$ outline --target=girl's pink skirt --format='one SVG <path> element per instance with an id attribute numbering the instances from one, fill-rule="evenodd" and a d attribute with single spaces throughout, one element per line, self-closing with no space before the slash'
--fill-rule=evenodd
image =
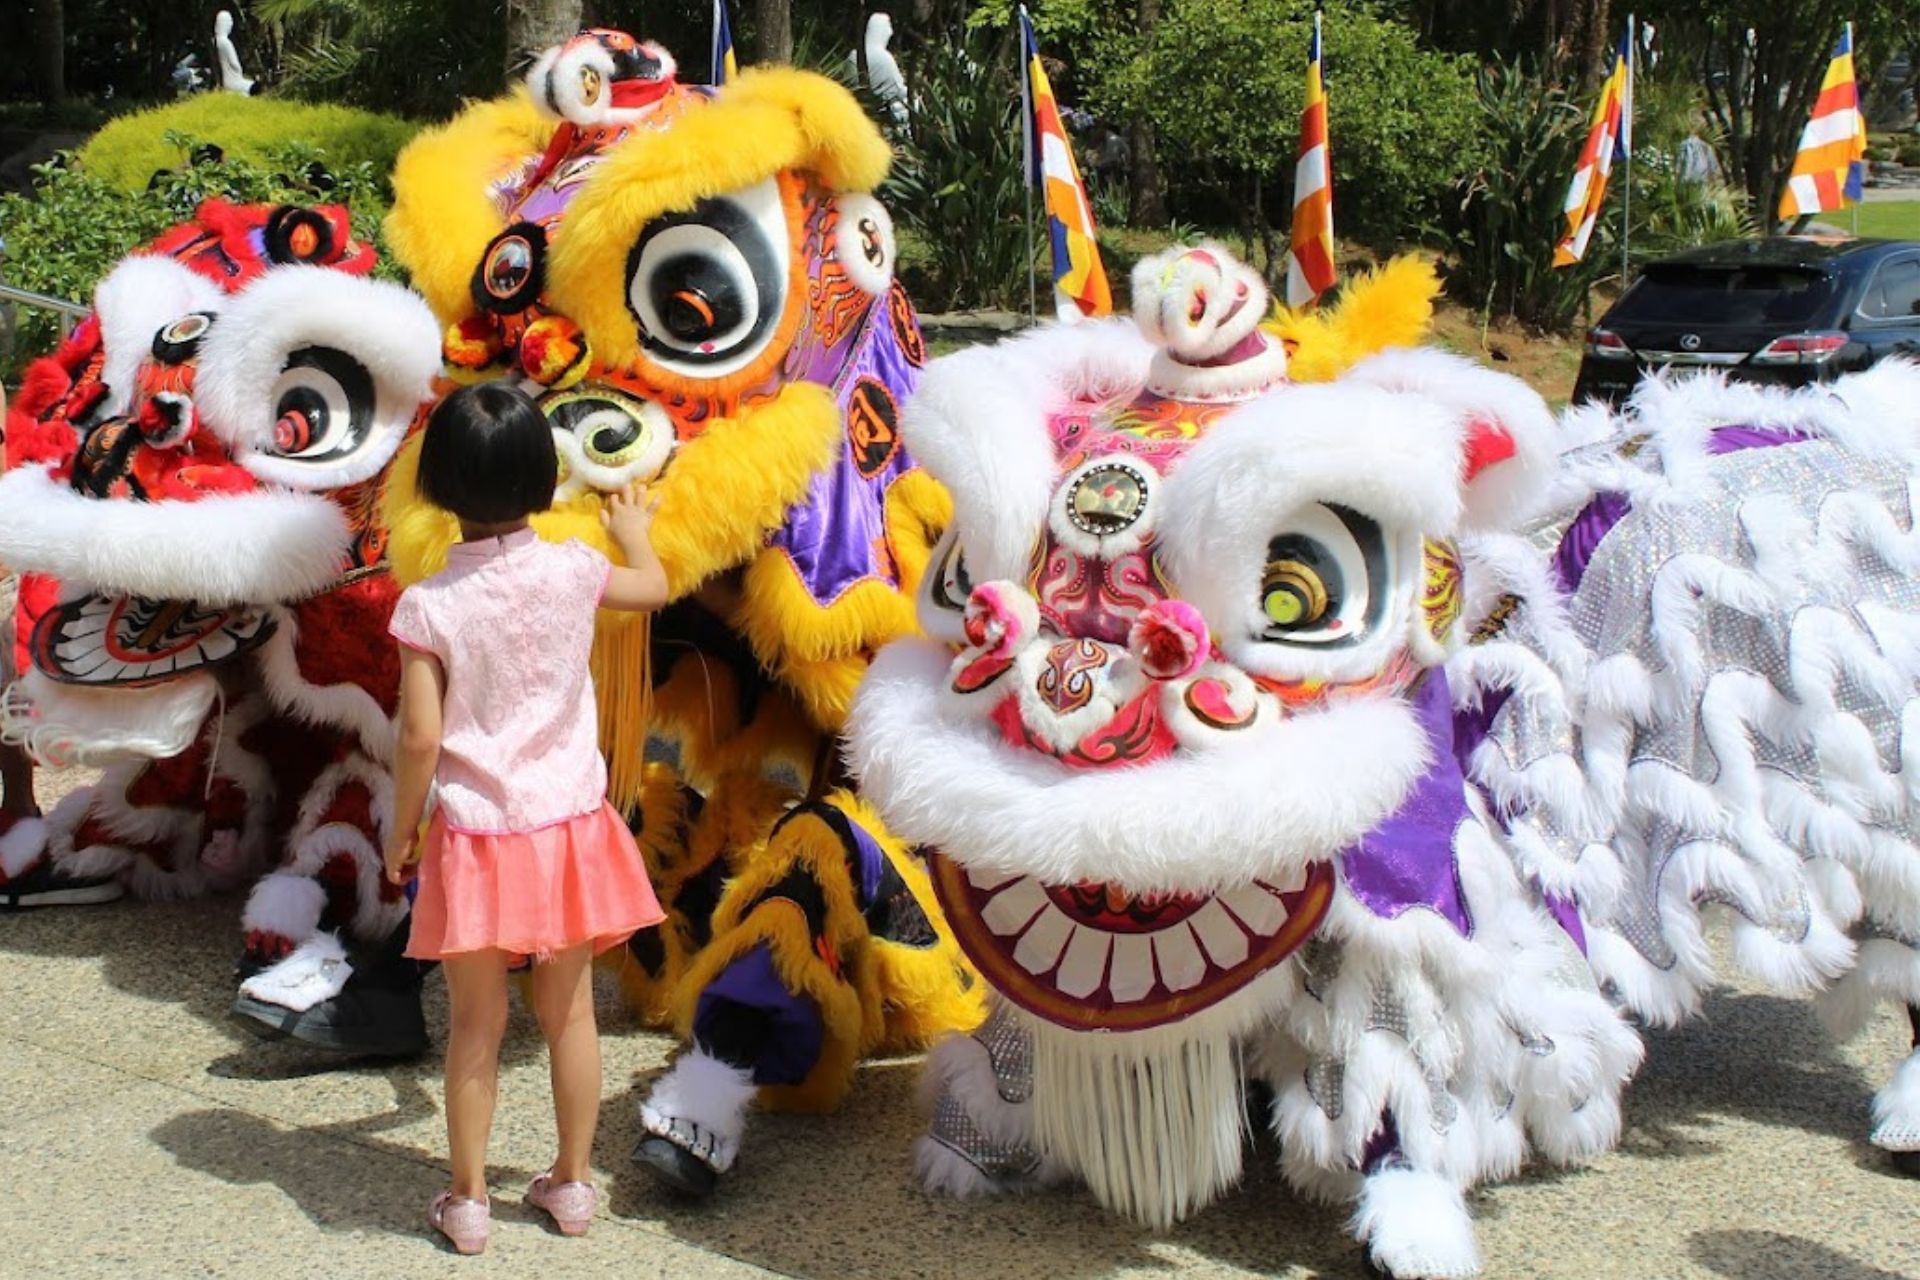
<path id="1" fill-rule="evenodd" d="M 436 815 L 427 832 L 406 955 L 420 959 L 440 959 L 450 954 L 492 949 L 541 960 L 590 942 L 596 954 L 620 944 L 634 932 L 664 919 L 632 835 L 613 808 L 605 802 L 595 811 L 529 832 L 482 834 L 448 828 L 443 815 Z"/>

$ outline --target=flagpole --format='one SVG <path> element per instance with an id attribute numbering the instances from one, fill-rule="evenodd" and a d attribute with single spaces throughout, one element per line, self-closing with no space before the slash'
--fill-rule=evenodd
<path id="1" fill-rule="evenodd" d="M 1035 131 L 1031 61 L 1038 53 L 1029 43 L 1030 19 L 1023 3 L 1018 9 L 1020 60 L 1019 72 L 1022 89 L 1023 108 L 1022 115 L 1023 129 L 1024 185 L 1029 317 L 1030 325 L 1037 325 L 1037 298 L 1034 271 L 1035 248 L 1034 239 L 1033 194 L 1036 172 Z"/>
<path id="2" fill-rule="evenodd" d="M 1622 106 L 1622 131 L 1626 144 L 1624 157 L 1623 192 L 1622 270 L 1621 286 L 1623 293 L 1629 282 L 1630 268 L 1629 250 L 1631 230 L 1631 194 L 1633 151 L 1632 138 L 1632 125 L 1635 54 L 1635 17 L 1630 12 L 1627 17 L 1626 44 L 1626 73 L 1625 96 Z"/>
<path id="3" fill-rule="evenodd" d="M 1860 127 L 1864 124 L 1863 115 L 1858 104 L 1859 86 L 1860 77 L 1858 71 L 1859 64 L 1858 51 L 1854 41 L 1854 29 L 1852 21 L 1845 23 L 1848 46 L 1853 63 L 1856 100 L 1855 112 L 1862 118 L 1855 126 Z M 1858 216 L 1861 200 L 1850 201 L 1851 213 L 1852 236 L 1857 239 L 1859 235 L 1858 226 Z M 1864 200 L 1864 188 L 1860 199 Z"/>

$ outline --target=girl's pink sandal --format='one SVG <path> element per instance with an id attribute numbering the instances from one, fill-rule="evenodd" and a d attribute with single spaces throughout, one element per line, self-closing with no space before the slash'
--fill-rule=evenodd
<path id="1" fill-rule="evenodd" d="M 490 1200 L 454 1197 L 450 1191 L 443 1191 L 434 1197 L 429 1208 L 428 1221 L 432 1228 L 445 1237 L 460 1255 L 476 1255 L 484 1252 L 491 1234 Z"/>
<path id="2" fill-rule="evenodd" d="M 568 1236 L 585 1235 L 597 1206 L 597 1194 L 591 1183 L 580 1181 L 553 1183 L 550 1172 L 533 1179 L 526 1194 L 526 1201 L 548 1215 L 562 1234 Z"/>

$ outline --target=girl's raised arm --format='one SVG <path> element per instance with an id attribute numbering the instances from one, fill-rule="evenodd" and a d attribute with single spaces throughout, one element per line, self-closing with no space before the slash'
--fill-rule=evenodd
<path id="1" fill-rule="evenodd" d="M 650 498 L 645 486 L 637 484 L 612 497 L 602 512 L 602 523 L 627 560 L 627 567 L 614 566 L 600 603 L 602 608 L 630 611 L 656 611 L 667 603 L 668 585 L 664 569 L 650 543 L 650 524 L 658 499 Z"/>

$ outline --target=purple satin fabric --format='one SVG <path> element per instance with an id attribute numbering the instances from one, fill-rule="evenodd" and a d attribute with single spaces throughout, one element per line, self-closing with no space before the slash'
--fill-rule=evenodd
<path id="1" fill-rule="evenodd" d="M 752 1069 L 754 1083 L 761 1085 L 794 1085 L 803 1082 L 819 1059 L 826 1031 L 819 1008 L 811 998 L 791 991 L 780 979 L 770 949 L 765 944 L 752 948 L 725 969 L 698 995 L 693 1028 L 695 1043 L 709 1044 L 711 1037 L 702 1033 L 728 1004 L 758 1010 L 770 1019 L 772 1031 Z"/>
<path id="2" fill-rule="evenodd" d="M 837 461 L 815 477 L 806 498 L 789 510 L 787 522 L 770 540 L 788 553 L 798 577 L 816 604 L 827 607 L 856 583 L 873 577 L 896 586 L 901 576 L 887 545 L 884 504 L 887 490 L 897 478 L 916 467 L 903 445 L 896 448 L 887 463 L 870 477 L 861 475 L 851 440 L 844 441 Z M 899 407 L 917 385 L 918 371 L 900 350 L 884 299 L 875 301 L 849 341 L 813 353 L 800 377 L 834 388 L 844 423 L 849 402 L 863 377 L 884 385 Z"/>
<path id="3" fill-rule="evenodd" d="M 1543 904 L 1549 913 L 1570 937 L 1584 957 L 1588 952 L 1584 929 L 1577 902 L 1573 899 L 1565 898 L 1549 893 L 1543 893 Z"/>
<path id="4" fill-rule="evenodd" d="M 1444 671 L 1434 668 L 1423 677 L 1412 698 L 1416 717 L 1426 731 L 1434 763 L 1414 784 L 1399 810 L 1341 854 L 1338 862 L 1350 892 L 1374 915 L 1392 919 L 1415 907 L 1432 910 L 1453 925 L 1464 936 L 1472 936 L 1473 926 L 1460 883 L 1453 845 L 1456 830 L 1467 817 L 1463 773 L 1454 752 L 1454 719 Z"/>

